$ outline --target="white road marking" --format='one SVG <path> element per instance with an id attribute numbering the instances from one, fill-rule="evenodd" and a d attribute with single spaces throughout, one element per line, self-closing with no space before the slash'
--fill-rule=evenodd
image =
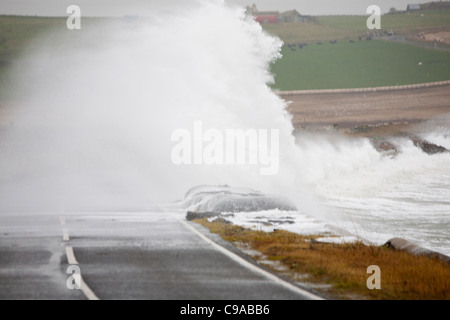
<path id="1" fill-rule="evenodd" d="M 267 271 L 262 269 L 251 263 L 247 261 L 238 255 L 219 245 L 204 235 L 189 224 L 185 221 L 174 217 L 179 221 L 187 228 L 193 232 L 206 242 L 210 244 L 216 249 L 244 267 L 255 273 L 257 273 L 282 286 L 309 299 L 314 300 L 323 300 L 323 298 L 319 297 L 288 282 L 282 279 Z"/>
<path id="2" fill-rule="evenodd" d="M 82 291 L 89 300 L 100 300 L 86 283 L 82 277 L 81 278 L 81 289 Z"/>
<path id="3" fill-rule="evenodd" d="M 68 260 L 68 264 L 71 265 L 79 265 L 78 261 L 77 261 L 75 256 L 74 253 L 73 248 L 69 246 L 66 246 L 66 255 Z"/>
<path id="4" fill-rule="evenodd" d="M 322 298 L 298 287 L 255 265 L 249 262 L 238 255 L 221 246 L 210 239 L 197 230 L 187 222 L 174 216 L 175 219 L 198 236 L 203 240 L 213 246 L 217 250 L 239 264 L 247 269 L 264 277 L 293 292 L 294 292 L 308 299 L 315 300 L 324 300 Z M 81 276 L 81 289 L 85 296 L 90 300 L 100 300 L 87 284 Z M 77 261 L 72 246 L 66 246 L 66 255 L 68 260 L 68 264 L 73 265 L 79 265 L 78 261 Z M 61 225 L 65 225 L 65 221 L 63 217 L 60 217 Z M 63 229 L 63 240 L 64 238 L 64 232 L 67 232 L 67 239 L 69 237 L 67 229 Z"/>
<path id="5" fill-rule="evenodd" d="M 89 300 L 100 300 L 84 280 L 82 276 L 80 274 L 81 280 L 81 290 L 84 294 Z M 77 261 L 72 247 L 68 246 L 66 246 L 66 253 L 69 265 L 79 265 L 78 261 Z"/>
<path id="6" fill-rule="evenodd" d="M 63 228 L 63 241 L 70 241 L 70 239 L 69 234 L 67 229 Z"/>
<path id="7" fill-rule="evenodd" d="M 91 289 L 84 280 L 82 276 L 80 274 L 81 282 L 81 290 L 84 294 L 89 300 L 100 300 Z M 65 248 L 67 259 L 69 265 L 79 265 L 79 263 L 76 258 L 72 247 L 70 246 L 66 246 Z M 70 239 L 69 234 L 67 229 L 63 228 L 63 241 L 69 241 Z M 64 217 L 60 217 L 60 221 L 61 225 L 65 226 L 65 221 Z"/>

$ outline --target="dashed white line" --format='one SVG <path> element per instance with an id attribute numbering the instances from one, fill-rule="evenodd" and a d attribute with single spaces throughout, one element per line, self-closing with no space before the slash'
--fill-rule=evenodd
<path id="1" fill-rule="evenodd" d="M 70 239 L 69 234 L 67 229 L 63 228 L 63 241 L 70 241 Z"/>
<path id="2" fill-rule="evenodd" d="M 82 277 L 81 278 L 81 289 L 85 296 L 90 300 L 100 300 L 86 283 Z"/>
<path id="3" fill-rule="evenodd" d="M 66 246 L 66 254 L 69 266 L 70 265 L 79 265 L 78 261 L 77 261 L 75 256 L 74 253 L 73 248 L 69 246 Z"/>
<path id="4" fill-rule="evenodd" d="M 80 274 L 81 281 L 81 285 L 80 289 L 89 300 L 100 300 L 92 290 L 86 283 L 81 275 Z M 66 244 L 65 248 L 67 259 L 69 265 L 78 265 L 79 267 L 79 263 L 76 258 L 72 247 L 67 245 Z M 66 228 L 63 228 L 63 241 L 69 241 L 70 239 L 68 231 Z M 65 221 L 64 217 L 60 217 L 60 221 L 61 225 L 65 226 Z"/>
<path id="5" fill-rule="evenodd" d="M 81 284 L 80 289 L 89 300 L 100 300 L 84 280 L 82 276 L 80 275 L 81 280 Z M 68 260 L 68 264 L 71 265 L 79 265 L 78 261 L 77 261 L 72 247 L 68 246 L 66 246 L 66 255 Z"/>

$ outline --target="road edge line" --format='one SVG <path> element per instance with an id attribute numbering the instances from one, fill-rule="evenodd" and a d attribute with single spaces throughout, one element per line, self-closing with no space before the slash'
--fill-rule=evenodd
<path id="1" fill-rule="evenodd" d="M 225 255 L 249 270 L 259 274 L 278 284 L 279 285 L 284 287 L 289 290 L 304 296 L 308 299 L 313 300 L 325 300 L 323 298 L 305 290 L 300 288 L 261 268 L 247 261 L 238 255 L 221 246 L 212 240 L 207 237 L 185 221 L 174 217 L 182 224 L 202 239 L 211 245 Z"/>

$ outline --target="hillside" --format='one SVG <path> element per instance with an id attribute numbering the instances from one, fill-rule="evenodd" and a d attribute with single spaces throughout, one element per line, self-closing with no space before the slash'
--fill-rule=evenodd
<path id="1" fill-rule="evenodd" d="M 420 10 L 409 12 L 398 12 L 394 14 L 386 14 L 381 17 L 381 30 L 377 32 L 369 31 L 366 26 L 367 16 L 322 16 L 314 17 L 313 21 L 308 22 L 263 24 L 263 28 L 269 33 L 278 36 L 286 43 L 299 43 L 356 38 L 369 34 L 382 33 L 392 31 L 396 34 L 403 34 L 409 36 L 413 36 L 422 32 L 424 33 L 442 31 L 450 31 L 450 7 L 449 2 L 443 2 L 443 7 L 438 9 L 436 7 L 430 6 Z"/>

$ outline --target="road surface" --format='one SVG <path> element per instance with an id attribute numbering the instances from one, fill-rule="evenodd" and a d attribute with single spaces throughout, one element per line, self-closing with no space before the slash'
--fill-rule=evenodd
<path id="1" fill-rule="evenodd" d="M 180 212 L 171 213 L 158 209 L 146 212 L 94 213 L 0 213 L 0 299 L 115 299 L 214 300 L 235 299 L 264 300 L 313 299 L 317 297 L 289 283 L 258 267 L 243 255 L 224 248 L 230 245 L 215 238 L 198 225 L 184 220 Z M 73 271 L 70 266 L 79 266 L 82 290 L 67 288 L 76 283 Z"/>

